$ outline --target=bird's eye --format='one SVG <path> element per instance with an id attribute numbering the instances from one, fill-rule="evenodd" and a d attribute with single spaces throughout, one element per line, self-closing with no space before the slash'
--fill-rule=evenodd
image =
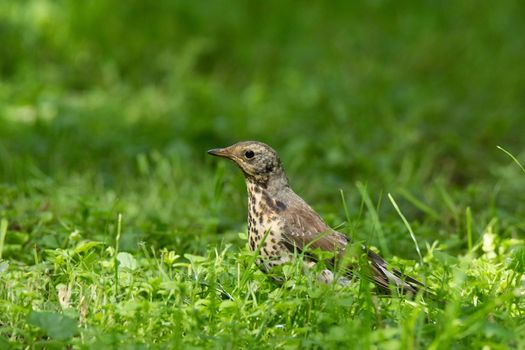
<path id="1" fill-rule="evenodd" d="M 254 152 L 250 150 L 249 150 L 247 151 L 246 151 L 244 155 L 245 155 L 245 157 L 249 159 L 254 157 Z"/>

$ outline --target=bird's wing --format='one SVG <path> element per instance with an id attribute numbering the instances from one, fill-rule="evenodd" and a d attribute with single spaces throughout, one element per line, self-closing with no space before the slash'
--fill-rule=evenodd
<path id="1" fill-rule="evenodd" d="M 318 248 L 324 251 L 335 252 L 339 252 L 343 251 L 348 242 L 346 236 L 330 228 L 313 209 L 306 205 L 301 205 L 294 207 L 288 207 L 282 214 L 284 221 L 284 229 L 283 240 L 286 246 L 291 250 L 295 248 L 302 250 L 306 247 L 310 249 L 314 249 Z"/>
<path id="2" fill-rule="evenodd" d="M 283 242 L 292 253 L 295 250 L 302 251 L 306 246 L 310 249 L 314 249 L 318 248 L 322 250 L 337 253 L 338 255 L 342 254 L 349 241 L 346 236 L 330 228 L 312 208 L 306 205 L 301 205 L 294 207 L 289 207 L 281 214 L 284 218 L 284 227 Z M 385 260 L 377 254 L 363 246 L 362 249 L 366 252 L 370 267 L 370 271 L 362 273 L 363 277 L 367 278 L 375 284 L 384 292 L 388 294 L 392 286 L 404 292 L 416 294 L 419 288 L 425 285 L 409 276 L 404 275 L 400 271 L 390 268 Z M 353 274 L 351 265 L 348 269 L 348 274 Z"/>

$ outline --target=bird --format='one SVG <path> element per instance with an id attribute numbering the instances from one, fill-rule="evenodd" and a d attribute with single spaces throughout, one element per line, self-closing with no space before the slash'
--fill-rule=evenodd
<path id="1" fill-rule="evenodd" d="M 332 282 L 337 261 L 343 261 L 344 256 L 352 245 L 352 241 L 346 235 L 331 228 L 307 202 L 292 190 L 284 170 L 284 166 L 277 152 L 267 144 L 257 141 L 242 141 L 227 147 L 208 150 L 208 154 L 229 159 L 235 163 L 243 173 L 247 187 L 248 201 L 248 246 L 251 251 L 258 251 L 260 257 L 255 261 L 265 272 L 269 272 L 273 267 L 294 261 L 298 254 L 302 253 L 310 268 L 320 260 L 317 256 L 325 252 L 333 254 L 333 259 L 329 259 L 328 264 L 332 269 L 323 270 L 319 279 L 325 282 Z M 403 294 L 415 294 L 426 286 L 417 280 L 393 268 L 379 255 L 361 244 L 361 249 L 368 266 L 358 275 L 371 281 L 381 294 L 391 295 L 393 291 Z M 356 266 L 345 266 L 346 276 L 352 278 L 355 274 Z"/>

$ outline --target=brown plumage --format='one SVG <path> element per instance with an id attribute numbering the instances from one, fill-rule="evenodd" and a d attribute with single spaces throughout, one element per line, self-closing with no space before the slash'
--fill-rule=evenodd
<path id="1" fill-rule="evenodd" d="M 249 246 L 251 250 L 260 249 L 261 258 L 257 262 L 267 271 L 273 266 L 290 261 L 296 252 L 320 250 L 334 253 L 335 261 L 343 256 L 350 240 L 345 235 L 330 228 L 316 212 L 302 199 L 290 187 L 280 159 L 276 152 L 266 144 L 255 141 L 244 141 L 225 148 L 208 150 L 209 154 L 230 159 L 242 170 L 247 184 L 248 196 L 248 212 Z M 423 284 L 414 279 L 388 267 L 387 263 L 380 256 L 366 248 L 362 247 L 369 261 L 369 271 L 361 271 L 360 275 L 369 278 L 384 293 L 390 293 L 392 287 L 403 293 L 415 294 Z M 347 266 L 347 275 L 351 276 L 354 266 Z M 308 258 L 315 261 L 315 256 L 308 252 Z"/>

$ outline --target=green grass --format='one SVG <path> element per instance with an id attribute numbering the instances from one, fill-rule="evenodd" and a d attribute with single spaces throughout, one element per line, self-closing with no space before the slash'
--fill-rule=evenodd
<path id="1" fill-rule="evenodd" d="M 337 348 L 418 349 L 525 348 L 525 141 L 522 128 L 525 124 L 524 7 L 521 2 L 412 2 L 405 8 L 395 1 L 308 3 L 270 1 L 257 3 L 158 1 L 153 2 L 14 0 L 0 3 L 0 284 L 0 348 Z M 345 286 L 317 284 L 315 271 L 304 274 L 299 263 L 283 267 L 284 283 L 279 286 L 254 266 L 256 256 L 246 249 L 246 196 L 242 176 L 234 166 L 205 155 L 207 149 L 253 138 L 273 145 L 282 156 L 291 184 L 334 228 L 378 250 L 395 267 L 426 282 L 436 297 L 380 298 L 361 280 Z"/>

